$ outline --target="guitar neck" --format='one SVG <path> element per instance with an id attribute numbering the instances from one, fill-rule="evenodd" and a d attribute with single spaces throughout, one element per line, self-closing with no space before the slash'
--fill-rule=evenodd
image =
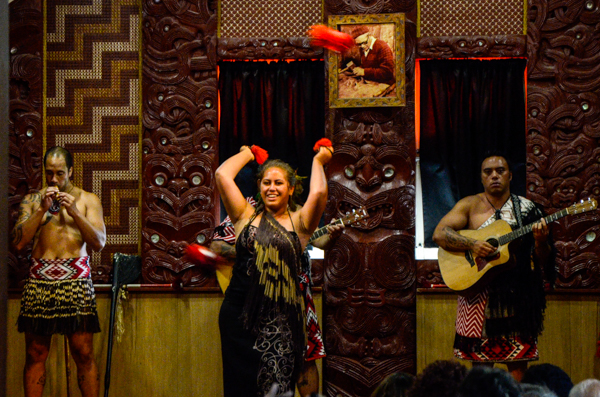
<path id="1" fill-rule="evenodd" d="M 308 244 L 311 244 L 312 242 L 326 234 L 327 234 L 327 225 L 316 230 L 311 236 L 309 240 Z M 330 225 L 342 224 L 344 220 L 340 219 L 337 219 L 339 220 L 336 220 L 332 223 Z"/>
<path id="2" fill-rule="evenodd" d="M 536 221 L 512 232 L 506 234 L 502 236 L 498 239 L 500 245 L 504 245 L 531 232 L 534 224 L 539 221 Z M 566 208 L 543 218 L 546 222 L 548 224 L 561 218 L 569 214 L 568 208 Z"/>

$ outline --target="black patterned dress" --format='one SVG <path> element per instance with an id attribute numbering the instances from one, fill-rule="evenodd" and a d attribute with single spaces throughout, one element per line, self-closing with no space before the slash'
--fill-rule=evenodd
<path id="1" fill-rule="evenodd" d="M 294 348 L 291 325 L 284 313 L 273 311 L 260 318 L 257 335 L 246 328 L 243 319 L 244 307 L 252 282 L 251 274 L 255 266 L 254 259 L 254 241 L 258 229 L 250 224 L 242 232 L 236 243 L 237 260 L 233 269 L 231 282 L 226 292 L 219 316 L 223 365 L 224 393 L 225 397 L 262 397 L 268 392 L 274 382 L 280 385 L 280 392 L 294 390 L 297 358 L 298 353 Z M 299 238 L 294 232 L 290 234 L 299 245 Z"/>

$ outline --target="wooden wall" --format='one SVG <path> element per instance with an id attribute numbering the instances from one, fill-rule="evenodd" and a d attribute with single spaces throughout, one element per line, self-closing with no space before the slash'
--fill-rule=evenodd
<path id="1" fill-rule="evenodd" d="M 113 351 L 110 390 L 110 396 L 149 397 L 180 397 L 219 396 L 223 394 L 220 340 L 218 325 L 218 315 L 222 300 L 222 294 L 206 293 L 146 293 L 132 292 L 124 305 L 124 333 L 120 342 L 115 339 Z M 24 335 L 17 332 L 16 322 L 19 312 L 20 294 L 11 294 L 8 304 L 8 344 L 6 396 L 23 396 L 22 377 L 25 355 Z M 64 338 L 57 334 L 53 339 L 50 357 L 47 362 L 47 382 L 44 397 L 67 396 L 66 370 L 64 356 Z M 99 366 L 101 381 L 101 395 L 104 395 L 104 378 L 106 365 L 110 303 L 110 294 L 100 292 L 98 296 L 98 307 L 102 332 L 95 335 L 94 346 L 96 359 Z M 70 391 L 72 396 L 80 396 L 76 381 L 75 363 L 70 359 L 71 376 Z M 316 293 L 315 304 L 320 318 L 322 314 L 322 298 Z M 318 366 L 322 375 L 320 361 Z"/>

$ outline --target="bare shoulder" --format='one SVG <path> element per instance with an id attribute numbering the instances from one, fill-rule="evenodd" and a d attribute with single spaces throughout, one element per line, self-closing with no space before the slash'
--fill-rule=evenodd
<path id="1" fill-rule="evenodd" d="M 84 204 L 87 210 L 102 211 L 101 201 L 97 195 L 91 192 L 86 191 L 78 187 L 74 195 L 78 195 L 81 203 Z"/>
<path id="2" fill-rule="evenodd" d="M 453 209 L 457 211 L 465 214 L 469 213 L 479 205 L 481 201 L 481 197 L 478 195 L 471 195 L 473 196 L 468 196 L 458 201 Z"/>

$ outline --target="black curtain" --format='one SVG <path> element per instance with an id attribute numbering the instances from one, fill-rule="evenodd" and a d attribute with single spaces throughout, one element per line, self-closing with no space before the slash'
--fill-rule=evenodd
<path id="1" fill-rule="evenodd" d="M 256 144 L 267 150 L 271 159 L 278 158 L 290 164 L 302 176 L 309 176 L 314 155 L 312 148 L 315 142 L 324 136 L 324 95 L 325 91 L 324 66 L 322 61 L 276 61 L 271 62 L 220 62 L 219 86 L 220 94 L 220 119 L 219 154 L 221 162 L 239 151 L 240 146 Z M 236 181 L 246 196 L 254 195 L 256 191 L 254 179 L 257 164 L 253 163 L 240 172 Z M 308 179 L 304 184 L 306 197 Z"/>
<path id="2" fill-rule="evenodd" d="M 480 166 L 484 153 L 490 150 L 499 150 L 508 157 L 513 175 L 511 192 L 524 195 L 525 189 L 525 136 L 526 132 L 524 78 L 526 59 L 509 59 L 505 60 L 435 60 L 421 61 L 421 107 L 420 162 L 422 182 L 424 217 L 425 247 L 436 247 L 431 238 L 438 222 L 454 205 L 461 198 L 481 192 Z"/>

